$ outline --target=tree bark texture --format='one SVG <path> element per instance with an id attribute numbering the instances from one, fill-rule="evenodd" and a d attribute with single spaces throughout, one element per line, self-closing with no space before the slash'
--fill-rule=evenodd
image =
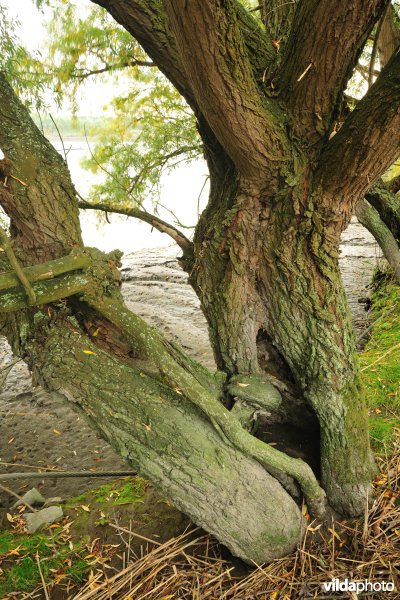
<path id="1" fill-rule="evenodd" d="M 299 508 L 292 498 L 300 490 L 313 516 L 324 517 L 325 501 L 342 514 L 354 516 L 363 514 L 374 468 L 369 445 L 367 419 L 349 311 L 338 266 L 339 240 L 356 207 L 400 152 L 400 80 L 400 55 L 394 54 L 370 90 L 334 136 L 344 90 L 367 38 L 387 7 L 388 0 L 298 1 L 294 10 L 279 12 L 266 28 L 235 0 L 98 0 L 136 39 L 185 98 L 195 113 L 210 173 L 210 198 L 196 228 L 194 243 L 183 262 L 207 319 L 219 372 L 213 376 L 125 308 L 119 294 L 118 253 L 104 256 L 92 249 L 82 249 L 77 200 L 65 163 L 41 135 L 4 79 L 0 76 L 0 145 L 16 179 L 2 178 L 0 200 L 11 219 L 12 246 L 36 295 L 36 306 L 30 307 L 5 261 L 0 279 L 0 327 L 7 333 L 15 351 L 28 361 L 38 381 L 73 402 L 132 465 L 153 481 L 170 500 L 244 559 L 260 563 L 288 553 L 300 541 L 304 525 Z M 305 427 L 317 424 L 320 435 L 320 483 L 308 463 L 294 459 L 252 436 L 243 426 L 243 410 L 268 413 L 270 421 L 292 422 Z M 36 279 L 35 263 L 70 265 L 46 280 Z M 89 260 L 70 270 L 73 252 L 87 256 Z"/>

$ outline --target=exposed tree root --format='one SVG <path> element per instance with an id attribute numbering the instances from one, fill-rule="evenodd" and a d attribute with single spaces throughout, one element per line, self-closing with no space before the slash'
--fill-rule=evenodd
<path id="1" fill-rule="evenodd" d="M 83 300 L 104 317 L 121 329 L 131 342 L 134 350 L 138 355 L 149 360 L 157 367 L 163 380 L 170 388 L 183 395 L 193 404 L 199 408 L 226 442 L 247 456 L 255 459 L 267 469 L 281 471 L 296 480 L 302 489 L 311 514 L 322 518 L 325 511 L 325 494 L 308 464 L 301 460 L 292 458 L 250 435 L 242 426 L 239 420 L 223 406 L 219 399 L 223 377 L 218 380 L 212 377 L 204 367 L 186 359 L 184 354 L 178 346 L 169 344 L 157 330 L 151 327 L 125 307 L 120 294 L 114 286 L 119 280 L 119 273 L 116 268 L 111 268 L 113 263 L 111 254 L 106 256 L 94 249 L 87 249 L 84 258 L 82 254 L 74 254 L 59 260 L 31 268 L 28 272 L 32 280 L 36 279 L 34 286 L 36 297 L 36 304 L 44 304 L 83 292 Z M 10 312 L 28 307 L 23 292 L 13 289 L 0 294 L 0 312 Z M 47 281 L 36 281 L 39 277 L 43 279 L 46 274 L 50 277 L 62 270 L 63 275 Z M 91 264 L 83 273 L 64 273 L 68 270 L 76 269 L 77 265 L 82 268 Z M 10 285 L 10 277 L 8 273 L 3 279 L 3 285 Z"/>

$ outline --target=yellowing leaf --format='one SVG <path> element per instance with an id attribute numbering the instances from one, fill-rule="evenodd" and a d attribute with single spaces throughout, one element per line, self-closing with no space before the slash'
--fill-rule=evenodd
<path id="1" fill-rule="evenodd" d="M 14 517 L 9 513 L 7 513 L 7 520 L 12 523 L 13 521 L 14 523 Z"/>
<path id="2" fill-rule="evenodd" d="M 340 537 L 337 532 L 330 528 L 328 528 L 328 531 L 340 542 L 342 541 Z"/>
<path id="3" fill-rule="evenodd" d="M 61 433 L 58 429 L 54 428 L 53 430 L 53 434 L 54 433 L 58 435 L 61 435 Z"/>
<path id="4" fill-rule="evenodd" d="M 84 353 L 88 355 L 95 355 L 95 353 L 93 351 L 89 350 L 83 350 Z"/>
<path id="5" fill-rule="evenodd" d="M 101 327 L 98 327 L 92 335 L 94 337 L 96 337 L 99 333 L 101 331 Z"/>

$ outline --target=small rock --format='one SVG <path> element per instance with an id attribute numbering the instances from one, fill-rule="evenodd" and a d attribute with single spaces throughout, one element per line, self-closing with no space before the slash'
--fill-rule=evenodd
<path id="1" fill-rule="evenodd" d="M 21 500 L 18 500 L 13 506 L 13 509 L 25 503 L 29 504 L 31 506 L 42 506 L 45 502 L 45 498 L 41 494 L 36 488 L 32 488 L 32 489 L 25 493 L 21 498 Z"/>
<path id="2" fill-rule="evenodd" d="M 52 506 L 33 513 L 26 513 L 23 515 L 26 521 L 27 525 L 27 529 L 30 533 L 34 533 L 39 530 L 46 525 L 48 525 L 58 521 L 63 518 L 63 512 L 61 506 Z"/>
<path id="3" fill-rule="evenodd" d="M 44 508 L 56 505 L 64 504 L 66 502 L 60 497 L 51 497 L 47 499 L 46 499 L 43 506 Z"/>

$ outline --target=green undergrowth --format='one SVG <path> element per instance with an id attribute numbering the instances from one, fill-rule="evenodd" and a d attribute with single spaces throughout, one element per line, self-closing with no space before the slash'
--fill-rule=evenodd
<path id="1" fill-rule="evenodd" d="M 394 284 L 387 278 L 383 278 L 376 290 L 372 295 L 372 319 L 373 325 L 371 337 L 360 355 L 360 362 L 363 380 L 366 390 L 366 399 L 369 412 L 370 431 L 375 452 L 381 454 L 385 452 L 393 440 L 400 432 L 400 287 Z"/>
<path id="2" fill-rule="evenodd" d="M 41 570 L 51 597 L 54 593 L 59 598 L 69 598 L 73 591 L 79 589 L 91 572 L 101 570 L 108 574 L 113 573 L 112 569 L 121 567 L 121 554 L 125 549 L 121 541 L 121 537 L 115 526 L 130 528 L 139 537 L 131 539 L 130 550 L 140 555 L 144 542 L 141 536 L 161 542 L 180 534 L 188 526 L 188 519 L 157 495 L 153 488 L 139 476 L 116 481 L 90 489 L 63 504 L 64 520 L 39 533 L 29 534 L 22 529 L 24 524 L 18 511 L 9 516 L 7 529 L 0 530 L 0 600 L 8 599 L 9 595 L 19 592 L 18 599 L 30 597 L 29 593 L 42 587 L 37 560 L 39 555 Z"/>
<path id="3" fill-rule="evenodd" d="M 69 542 L 60 526 L 59 530 L 50 529 L 46 532 L 34 534 L 16 533 L 12 530 L 0 531 L 0 598 L 6 598 L 8 594 L 17 592 L 28 592 L 40 586 L 41 580 L 36 556 L 40 557 L 40 567 L 46 583 L 68 581 L 70 586 L 81 582 L 90 569 L 89 561 L 83 557 L 87 552 L 83 541 L 77 545 L 70 547 Z"/>
<path id="4" fill-rule="evenodd" d="M 41 579 L 36 557 L 40 556 L 40 567 L 47 586 L 53 591 L 70 589 L 84 581 L 89 573 L 100 562 L 106 562 L 115 549 L 115 544 L 104 545 L 94 548 L 92 543 L 96 526 L 107 523 L 110 517 L 115 515 L 115 510 L 123 504 L 130 507 L 143 499 L 147 484 L 142 478 L 132 478 L 97 487 L 67 501 L 62 507 L 66 517 L 64 521 L 53 525 L 40 533 L 30 534 L 23 531 L 23 523 L 18 513 L 11 516 L 10 529 L 0 531 L 0 599 L 7 598 L 7 594 L 16 593 L 27 593 L 41 586 Z"/>
<path id="5" fill-rule="evenodd" d="M 133 503 L 142 501 L 145 494 L 147 482 L 138 476 L 134 478 L 124 479 L 120 485 L 116 486 L 115 482 L 99 486 L 67 501 L 66 508 L 71 508 L 83 503 L 93 503 L 98 504 L 109 503 L 115 506 Z"/>

